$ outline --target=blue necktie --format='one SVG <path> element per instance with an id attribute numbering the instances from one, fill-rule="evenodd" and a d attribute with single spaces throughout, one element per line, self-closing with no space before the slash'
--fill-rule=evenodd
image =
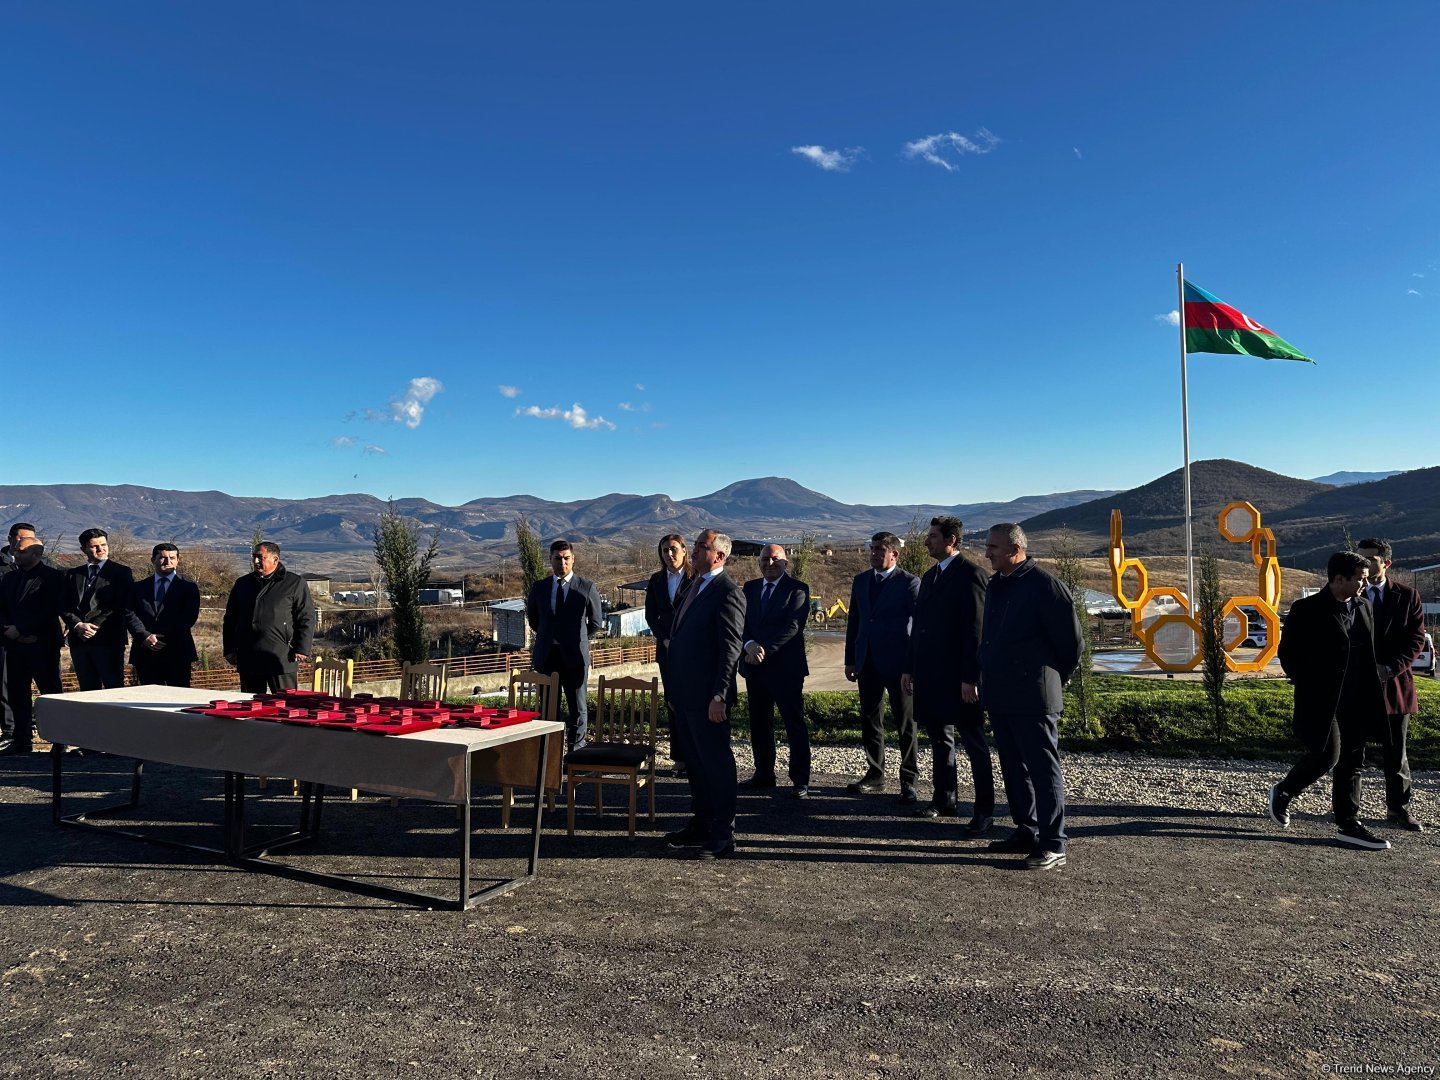
<path id="1" fill-rule="evenodd" d="M 158 609 L 163 603 L 164 597 L 168 587 L 169 578 L 160 576 L 157 580 L 155 598 L 155 605 Z"/>

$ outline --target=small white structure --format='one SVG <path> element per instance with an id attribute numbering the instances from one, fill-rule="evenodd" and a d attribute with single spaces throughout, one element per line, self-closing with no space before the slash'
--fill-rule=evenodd
<path id="1" fill-rule="evenodd" d="M 649 635 L 650 631 L 643 607 L 638 606 L 610 611 L 606 618 L 607 632 L 609 637 L 625 637 Z"/>
<path id="2" fill-rule="evenodd" d="M 503 649 L 524 649 L 529 647 L 532 641 L 532 637 L 526 617 L 524 600 L 508 600 L 490 604 L 489 609 L 492 620 L 492 632 L 495 640 Z"/>

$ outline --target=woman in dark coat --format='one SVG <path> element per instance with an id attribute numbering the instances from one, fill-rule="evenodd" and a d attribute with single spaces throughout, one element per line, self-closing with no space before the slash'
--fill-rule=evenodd
<path id="1" fill-rule="evenodd" d="M 647 585 L 645 607 L 646 621 L 655 639 L 656 657 L 663 687 L 667 677 L 668 657 L 668 645 L 675 614 L 693 575 L 684 538 L 677 534 L 667 534 L 657 543 L 660 567 L 651 577 Z M 675 762 L 677 774 L 683 770 L 683 763 L 675 755 L 675 715 L 667 703 L 671 735 L 671 757 Z"/>

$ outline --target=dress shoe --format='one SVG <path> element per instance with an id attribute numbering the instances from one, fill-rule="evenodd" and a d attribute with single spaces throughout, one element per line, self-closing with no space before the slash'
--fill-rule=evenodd
<path id="1" fill-rule="evenodd" d="M 769 777 L 764 777 L 756 775 L 736 785 L 739 789 L 750 790 L 772 789 L 777 786 L 776 780 L 773 776 Z"/>
<path id="2" fill-rule="evenodd" d="M 1004 839 L 992 841 L 987 845 L 987 850 L 998 853 L 1031 855 L 1036 849 L 1037 845 L 1034 835 L 1027 829 L 1017 829 Z"/>
<path id="3" fill-rule="evenodd" d="M 797 799 L 809 799 L 811 792 L 808 784 L 796 785 L 794 789 L 794 794 Z"/>
<path id="4" fill-rule="evenodd" d="M 1024 861 L 1024 865 L 1027 870 L 1050 870 L 1062 868 L 1066 865 L 1067 859 L 1066 853 L 1062 851 L 1046 850 L 1033 851 Z"/>
<path id="5" fill-rule="evenodd" d="M 698 847 L 705 843 L 706 835 L 703 829 L 699 828 L 695 823 L 691 823 L 679 830 L 665 834 L 665 843 L 672 848 Z"/>
<path id="6" fill-rule="evenodd" d="M 930 819 L 935 819 L 941 817 L 953 817 L 958 816 L 955 807 L 931 803 L 911 811 L 911 817 Z"/>
<path id="7" fill-rule="evenodd" d="M 30 740 L 7 739 L 0 743 L 0 755 L 19 755 L 28 754 L 33 751 L 33 746 Z"/>
<path id="8" fill-rule="evenodd" d="M 915 806 L 919 801 L 917 791 L 912 787 L 904 787 L 901 791 L 898 802 L 902 805 Z"/>
<path id="9" fill-rule="evenodd" d="M 867 775 L 846 785 L 847 792 L 854 794 L 860 794 L 882 792 L 885 787 L 885 781 L 883 776 Z"/>
<path id="10" fill-rule="evenodd" d="M 708 845 L 700 847 L 696 854 L 697 861 L 710 861 L 721 859 L 732 858 L 736 856 L 736 843 L 732 840 L 727 843 L 718 847 Z"/>
<path id="11" fill-rule="evenodd" d="M 977 815 L 968 822 L 963 828 L 963 835 L 967 838 L 978 838 L 989 832 L 993 825 L 993 818 L 987 815 L 982 817 Z"/>
<path id="12" fill-rule="evenodd" d="M 1418 832 L 1424 832 L 1424 825 L 1406 809 L 1390 811 L 1387 819 L 1390 825 L 1407 831 Z"/>

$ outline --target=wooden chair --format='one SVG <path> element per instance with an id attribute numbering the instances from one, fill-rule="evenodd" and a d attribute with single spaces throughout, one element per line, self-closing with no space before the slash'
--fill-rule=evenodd
<path id="1" fill-rule="evenodd" d="M 508 689 L 508 707 L 539 713 L 542 721 L 556 721 L 561 691 L 558 675 L 528 670 L 512 671 Z M 549 757 L 550 767 L 546 785 L 547 808 L 553 810 L 555 806 L 554 792 L 558 787 L 561 774 L 560 761 L 563 751 L 563 734 L 550 735 Z M 501 811 L 501 829 L 509 827 L 510 812 L 514 802 L 514 784 L 506 784 L 502 786 Z M 538 758 L 527 763 L 519 763 L 520 768 L 529 768 L 528 776 L 533 777 L 538 766 Z"/>
<path id="2" fill-rule="evenodd" d="M 345 699 L 354 697 L 354 659 L 327 659 L 321 656 L 315 656 L 312 678 L 312 690 L 337 698 Z M 352 801 L 358 801 L 358 789 L 351 788 Z M 296 794 L 298 794 L 298 781 L 292 781 Z"/>
<path id="3" fill-rule="evenodd" d="M 630 677 L 608 678 L 601 674 L 598 683 L 598 702 L 591 738 L 587 745 L 566 755 L 563 770 L 567 783 L 567 832 L 573 837 L 575 828 L 576 787 L 588 781 L 595 785 L 595 806 L 597 817 L 603 812 L 603 788 L 605 784 L 625 784 L 629 791 L 629 836 L 635 837 L 638 789 L 643 786 L 649 790 L 649 823 L 655 823 L 655 786 L 656 731 L 660 696 L 658 678 L 643 679 Z"/>
<path id="4" fill-rule="evenodd" d="M 402 668 L 400 697 L 409 700 L 444 700 L 448 691 L 448 669 L 445 663 L 403 663 Z"/>

